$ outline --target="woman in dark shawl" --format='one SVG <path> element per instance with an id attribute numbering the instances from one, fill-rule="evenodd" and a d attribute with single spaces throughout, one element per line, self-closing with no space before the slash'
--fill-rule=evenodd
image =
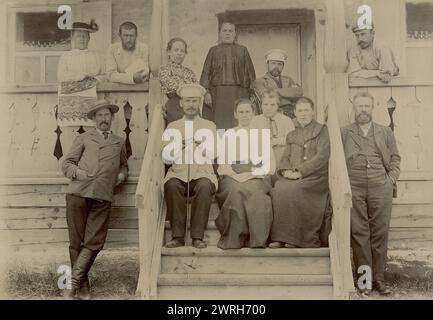
<path id="1" fill-rule="evenodd" d="M 213 113 L 213 119 L 218 129 L 225 129 L 232 128 L 237 124 L 233 117 L 235 101 L 241 98 L 250 98 L 250 89 L 256 77 L 254 67 L 247 48 L 236 43 L 236 33 L 235 24 L 228 22 L 222 22 L 219 37 L 219 44 L 210 49 L 205 61 L 200 81 L 200 84 L 208 90 L 205 96 L 205 104 L 212 105 Z"/>
<path id="2" fill-rule="evenodd" d="M 269 247 L 274 248 L 289 247 L 313 248 L 321 246 L 320 235 L 321 229 L 328 203 L 329 186 L 328 181 L 328 167 L 330 152 L 330 145 L 327 127 L 313 120 L 314 108 L 313 102 L 307 98 L 300 98 L 295 105 L 295 112 L 297 128 L 289 133 L 287 137 L 287 147 L 277 171 L 278 179 L 271 193 L 273 206 L 274 218 L 271 234 Z"/>
<path id="3" fill-rule="evenodd" d="M 220 231 L 221 237 L 218 243 L 218 247 L 222 249 L 236 249 L 244 247 L 258 248 L 262 248 L 266 247 L 272 222 L 272 206 L 269 192 L 271 189 L 271 180 L 269 175 L 275 173 L 275 164 L 272 149 L 269 150 L 270 158 L 269 170 L 267 175 L 252 175 L 253 168 L 252 164 L 223 164 L 219 166 L 218 173 L 221 178 L 216 199 L 220 208 L 220 213 L 215 222 L 218 229 Z M 238 119 L 239 125 L 233 129 L 239 134 L 239 130 L 245 130 L 245 134 L 249 133 L 248 126 L 254 114 L 254 108 L 250 100 L 246 99 L 242 99 L 237 102 L 235 109 L 235 118 Z M 240 161 L 241 157 L 236 157 Z M 236 155 L 240 156 L 240 152 Z"/>

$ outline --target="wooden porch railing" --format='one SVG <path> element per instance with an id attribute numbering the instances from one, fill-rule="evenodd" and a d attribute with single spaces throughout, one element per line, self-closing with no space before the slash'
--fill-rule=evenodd
<path id="1" fill-rule="evenodd" d="M 138 209 L 139 231 L 140 265 L 140 270 L 137 288 L 137 293 L 143 299 L 156 299 L 157 295 L 157 280 L 160 269 L 161 250 L 163 241 L 166 211 L 162 190 L 162 180 L 164 176 L 164 164 L 161 157 L 162 139 L 161 139 L 164 128 L 164 122 L 161 110 L 161 105 L 157 105 L 154 110 L 149 138 L 149 142 L 147 146 L 139 179 L 136 191 L 136 205 Z"/>
<path id="2" fill-rule="evenodd" d="M 143 299 L 157 299 L 157 282 L 160 270 L 161 254 L 164 232 L 166 211 L 162 185 L 165 169 L 161 156 L 162 144 L 162 135 L 165 127 L 161 107 L 164 102 L 158 77 L 159 69 L 166 59 L 165 46 L 168 41 L 169 11 L 168 0 L 153 0 L 149 57 L 149 64 L 152 75 L 149 81 L 149 101 L 150 125 L 149 142 L 146 148 L 136 191 L 136 205 L 138 209 L 139 230 L 140 271 L 136 293 Z"/>
<path id="3" fill-rule="evenodd" d="M 333 275 L 334 299 L 347 299 L 354 288 L 350 255 L 350 210 L 352 205 L 351 198 L 351 191 L 341 137 L 340 127 L 348 124 L 347 119 L 348 107 L 348 77 L 345 72 L 346 56 L 346 44 L 344 40 L 346 35 L 344 5 L 342 0 L 328 0 L 326 9 L 325 44 L 324 60 L 326 74 L 325 79 L 325 100 L 327 108 L 327 123 L 329 131 L 331 146 L 331 154 L 329 168 L 329 184 L 333 208 L 332 229 L 329 239 L 332 277 Z"/>

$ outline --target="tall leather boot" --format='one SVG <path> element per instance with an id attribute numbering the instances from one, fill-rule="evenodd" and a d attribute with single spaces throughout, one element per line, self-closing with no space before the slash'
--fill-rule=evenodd
<path id="1" fill-rule="evenodd" d="M 71 266 L 71 271 L 79 255 L 79 251 L 76 250 L 76 249 L 69 247 L 70 262 Z M 67 299 L 72 300 L 70 299 L 74 299 L 77 293 L 77 290 L 74 290 L 74 288 L 70 289 L 65 289 L 64 292 L 63 296 Z"/>
<path id="2" fill-rule="evenodd" d="M 88 273 L 99 251 L 93 251 L 83 247 L 73 267 L 72 272 L 72 289 L 77 292 L 81 288 L 86 286 L 88 282 Z M 88 294 L 82 296 L 81 298 L 90 299 L 90 291 L 88 291 Z M 80 295 L 77 297 L 80 298 Z"/>

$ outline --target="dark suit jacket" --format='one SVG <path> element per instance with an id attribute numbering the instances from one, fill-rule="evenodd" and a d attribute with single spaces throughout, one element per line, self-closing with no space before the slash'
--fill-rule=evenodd
<path id="1" fill-rule="evenodd" d="M 74 194 L 82 197 L 108 201 L 112 202 L 114 189 L 119 172 L 122 172 L 127 179 L 128 169 L 126 151 L 124 140 L 120 137 L 112 133 L 110 134 L 108 139 L 104 140 L 103 136 L 94 128 L 76 137 L 69 152 L 65 157 L 62 164 L 62 170 L 66 177 L 72 180 L 69 185 L 67 192 L 69 194 Z M 71 179 L 78 168 L 86 171 L 94 176 L 82 181 Z"/>
<path id="2" fill-rule="evenodd" d="M 384 167 L 388 174 L 395 182 L 398 180 L 400 173 L 400 162 L 401 158 L 398 151 L 397 145 L 393 131 L 389 127 L 383 126 L 373 122 L 372 123 L 375 141 L 381 155 Z M 349 165 L 350 160 L 358 154 L 360 150 L 361 143 L 357 134 L 358 130 L 356 122 L 350 125 L 342 128 L 342 137 L 346 160 L 346 163 Z"/>

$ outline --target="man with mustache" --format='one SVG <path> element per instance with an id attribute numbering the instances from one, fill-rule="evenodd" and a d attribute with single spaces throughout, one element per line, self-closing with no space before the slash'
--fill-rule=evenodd
<path id="1" fill-rule="evenodd" d="M 267 68 L 267 72 L 263 77 L 256 79 L 253 85 L 257 100 L 261 100 L 259 98 L 266 91 L 272 89 L 277 90 L 280 96 L 280 108 L 285 114 L 293 119 L 294 117 L 293 109 L 296 98 L 293 93 L 289 88 L 298 87 L 295 81 L 290 77 L 282 75 L 283 70 L 288 56 L 284 50 L 278 49 L 272 49 L 265 54 Z M 261 101 L 257 101 L 257 107 L 260 106 Z"/>
<path id="2" fill-rule="evenodd" d="M 365 269 L 371 270 L 372 279 L 368 279 L 369 272 L 366 273 L 367 278 L 365 283 L 360 284 L 365 278 L 358 279 L 358 288 L 361 294 L 365 296 L 370 295 L 372 286 L 382 295 L 387 295 L 391 293 L 385 284 L 384 277 L 387 255 L 388 235 L 392 206 L 392 199 L 400 172 L 400 158 L 394 134 L 390 128 L 378 124 L 372 121 L 372 116 L 374 105 L 374 97 L 366 92 L 358 92 L 353 99 L 353 105 L 355 116 L 355 123 L 342 128 L 342 137 L 352 194 L 351 227 L 351 242 L 356 275 L 361 276 Z"/>
<path id="3" fill-rule="evenodd" d="M 357 46 L 350 48 L 347 53 L 347 57 L 348 63 L 346 71 L 351 77 L 366 78 L 377 78 L 384 83 L 387 83 L 391 81 L 392 77 L 399 75 L 399 68 L 396 63 L 394 55 L 391 49 L 374 41 L 375 32 L 373 23 L 372 25 L 355 26 L 352 30 L 355 35 Z"/>
<path id="4" fill-rule="evenodd" d="M 106 59 L 106 71 L 111 82 L 115 82 L 127 84 L 132 84 L 143 83 L 149 79 L 148 54 L 148 48 L 146 44 L 137 41 L 137 36 L 138 34 L 137 27 L 133 22 L 126 21 L 119 26 L 119 36 L 122 42 L 113 44 L 109 47 Z"/>
<path id="5" fill-rule="evenodd" d="M 208 221 L 212 200 L 218 186 L 218 181 L 213 169 L 212 160 L 217 157 L 211 155 L 210 163 L 199 164 L 193 159 L 188 165 L 186 160 L 187 148 L 197 154 L 204 141 L 197 141 L 196 132 L 202 129 L 212 132 L 215 144 L 217 139 L 216 126 L 213 122 L 203 119 L 200 115 L 206 89 L 199 84 L 186 84 L 178 88 L 177 93 L 180 98 L 180 105 L 184 112 L 184 116 L 180 119 L 170 123 L 167 127 L 166 132 L 170 130 L 182 135 L 182 146 L 178 146 L 181 150 L 174 158 L 179 159 L 178 163 L 172 159 L 164 159 L 166 164 L 172 164 L 168 171 L 164 180 L 164 195 L 167 206 L 167 217 L 170 222 L 172 233 L 172 240 L 165 245 L 169 249 L 184 246 L 185 242 L 185 231 L 187 219 L 187 198 L 192 197 L 190 229 L 193 247 L 201 249 L 206 248 L 207 244 L 203 240 Z M 188 126 L 192 126 L 192 134 L 194 138 L 187 137 Z M 165 141 L 164 146 L 165 147 L 172 141 Z M 191 193 L 187 195 L 188 186 Z"/>
<path id="6" fill-rule="evenodd" d="M 72 271 L 72 289 L 66 292 L 66 298 L 90 299 L 90 288 L 88 273 L 97 255 L 104 245 L 107 234 L 112 201 L 115 187 L 127 180 L 128 170 L 126 151 L 124 140 L 110 131 L 112 121 L 115 113 L 119 110 L 118 106 L 103 100 L 97 102 L 87 113 L 87 117 L 95 122 L 95 128 L 77 136 L 69 152 L 65 157 L 61 167 L 65 176 L 71 180 L 66 193 L 66 216 L 70 243 L 69 249 Z"/>

